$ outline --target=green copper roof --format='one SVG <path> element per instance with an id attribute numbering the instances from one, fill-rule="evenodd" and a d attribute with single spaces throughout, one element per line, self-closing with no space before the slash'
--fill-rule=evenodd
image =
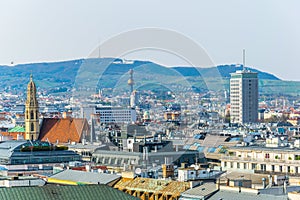
<path id="1" fill-rule="evenodd" d="M 20 126 L 17 126 L 13 128 L 8 131 L 9 132 L 25 132 L 25 128 Z"/>
<path id="2" fill-rule="evenodd" d="M 116 200 L 120 199 L 125 200 L 138 200 L 138 198 L 129 195 L 123 192 L 108 186 L 104 185 L 92 185 L 70 186 L 65 186 L 48 185 L 40 187 L 20 187 L 4 188 L 0 188 L 0 199 L 3 200 L 19 199 L 26 200 L 66 200 L 70 199 L 75 200 L 92 200 L 96 199 L 107 200 Z"/>

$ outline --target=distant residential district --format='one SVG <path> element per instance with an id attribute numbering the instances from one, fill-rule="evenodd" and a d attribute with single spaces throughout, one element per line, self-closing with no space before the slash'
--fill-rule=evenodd
<path id="1" fill-rule="evenodd" d="M 149 200 L 260 199 L 300 199 L 300 100 L 298 95 L 260 94 L 260 85 L 259 73 L 244 67 L 230 73 L 228 89 L 212 91 L 181 87 L 174 85 L 174 89 L 166 87 L 162 90 L 139 87 L 139 78 L 134 69 L 125 70 L 122 77 L 127 80 L 122 93 L 114 93 L 113 88 L 98 88 L 92 91 L 85 87 L 74 89 L 75 95 L 71 96 L 64 93 L 48 94 L 40 89 L 35 81 L 36 77 L 32 73 L 27 79 L 26 95 L 22 98 L 12 90 L 3 91 L 0 95 L 0 199 L 138 199 Z"/>

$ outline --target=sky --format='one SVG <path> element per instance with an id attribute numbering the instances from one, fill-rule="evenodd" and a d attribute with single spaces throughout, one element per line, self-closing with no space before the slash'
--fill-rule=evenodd
<path id="1" fill-rule="evenodd" d="M 148 27 L 152 27 L 171 30 L 179 33 L 191 39 L 204 49 L 216 65 L 242 63 L 242 50 L 246 48 L 246 64 L 257 69 L 271 73 L 282 79 L 300 81 L 299 71 L 300 49 L 300 1 L 296 0 L 211 0 L 207 1 L 199 0 L 178 1 L 174 0 L 153 0 L 149 1 L 143 0 L 57 0 L 0 0 L 0 64 L 4 65 L 39 62 L 57 61 L 86 58 L 103 42 L 123 32 Z M 146 50 L 126 55 L 127 59 L 151 60 L 168 66 L 188 65 L 185 61 L 173 55 L 163 52 Z"/>

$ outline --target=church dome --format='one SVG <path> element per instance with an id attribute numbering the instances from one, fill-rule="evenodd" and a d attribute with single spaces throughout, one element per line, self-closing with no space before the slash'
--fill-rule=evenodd
<path id="1" fill-rule="evenodd" d="M 150 119 L 150 115 L 149 111 L 145 111 L 143 115 L 143 118 L 146 119 Z"/>

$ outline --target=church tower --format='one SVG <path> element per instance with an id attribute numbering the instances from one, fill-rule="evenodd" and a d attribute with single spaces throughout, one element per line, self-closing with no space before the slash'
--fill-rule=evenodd
<path id="1" fill-rule="evenodd" d="M 28 140 L 37 140 L 39 136 L 39 119 L 38 102 L 36 96 L 36 89 L 35 82 L 34 84 L 32 77 L 32 73 L 30 76 L 30 82 L 28 83 L 27 90 L 27 97 L 25 107 L 25 139 Z"/>

